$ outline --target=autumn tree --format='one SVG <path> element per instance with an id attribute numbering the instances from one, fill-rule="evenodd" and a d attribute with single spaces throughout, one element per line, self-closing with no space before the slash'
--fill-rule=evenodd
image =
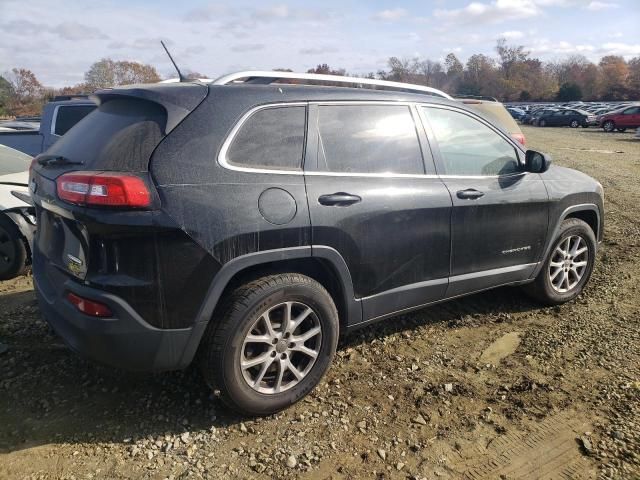
<path id="1" fill-rule="evenodd" d="M 109 58 L 106 58 L 94 63 L 85 74 L 85 83 L 90 91 L 114 86 L 141 83 L 155 83 L 160 81 L 160 77 L 153 66 L 131 61 L 115 61 Z"/>
<path id="2" fill-rule="evenodd" d="M 331 68 L 328 64 L 324 63 L 325 64 L 319 64 L 314 68 L 307 70 L 307 73 L 315 74 L 334 75 L 342 76 L 346 75 L 346 69 L 335 69 Z"/>
<path id="3" fill-rule="evenodd" d="M 31 70 L 23 68 L 13 68 L 10 73 L 6 75 L 6 79 L 11 86 L 10 90 L 11 94 L 7 102 L 8 110 L 9 113 L 16 116 L 25 115 L 37 115 L 41 113 L 41 109 L 45 99 L 45 90 L 43 86 Z"/>
<path id="4" fill-rule="evenodd" d="M 572 101 L 581 100 L 583 95 L 581 90 L 578 84 L 574 83 L 566 82 L 561 85 L 557 94 L 556 99 L 559 101 Z"/>
<path id="5" fill-rule="evenodd" d="M 629 72 L 628 66 L 623 57 L 621 56 L 610 55 L 602 58 L 599 63 L 602 77 L 602 84 L 601 97 L 607 100 L 624 100 L 628 93 L 626 86 L 626 82 Z"/>

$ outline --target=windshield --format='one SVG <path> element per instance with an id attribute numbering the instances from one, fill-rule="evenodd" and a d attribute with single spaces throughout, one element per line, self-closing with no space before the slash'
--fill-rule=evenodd
<path id="1" fill-rule="evenodd" d="M 28 155 L 0 144 L 0 175 L 5 175 L 27 171 L 31 162 L 32 158 Z"/>

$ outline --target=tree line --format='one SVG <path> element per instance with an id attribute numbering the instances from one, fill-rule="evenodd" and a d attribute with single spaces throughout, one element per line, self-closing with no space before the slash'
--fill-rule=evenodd
<path id="1" fill-rule="evenodd" d="M 431 86 L 455 95 L 480 95 L 494 97 L 502 101 L 640 100 L 640 56 L 627 61 L 622 56 L 610 55 L 602 57 L 596 64 L 581 55 L 571 55 L 561 60 L 545 62 L 531 56 L 524 46 L 510 45 L 503 39 L 498 39 L 495 50 L 495 57 L 475 53 L 463 64 L 454 53 L 448 54 L 443 62 L 427 59 L 390 57 L 386 68 L 366 75 L 368 77 Z M 44 103 L 57 95 L 73 95 L 91 93 L 97 89 L 135 83 L 152 83 L 160 81 L 161 77 L 153 66 L 131 61 L 116 61 L 106 58 L 92 64 L 84 75 L 84 82 L 59 89 L 45 88 L 32 71 L 22 68 L 14 68 L 0 76 L 0 116 L 39 115 Z M 351 75 L 344 69 L 335 69 L 326 64 L 319 64 L 308 73 Z M 186 75 L 191 78 L 201 78 L 207 76 L 196 72 Z M 285 68 L 275 70 L 292 71 Z"/>

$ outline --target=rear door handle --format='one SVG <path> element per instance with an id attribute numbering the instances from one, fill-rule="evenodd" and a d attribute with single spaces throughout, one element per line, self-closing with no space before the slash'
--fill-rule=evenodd
<path id="1" fill-rule="evenodd" d="M 484 193 L 475 189 L 470 188 L 470 189 L 461 190 L 457 192 L 456 196 L 460 199 L 477 199 L 485 195 L 484 194 Z"/>
<path id="2" fill-rule="evenodd" d="M 337 193 L 322 195 L 318 198 L 318 202 L 322 205 L 329 206 L 348 206 L 359 202 L 362 200 L 361 197 L 347 193 L 341 192 L 337 192 Z"/>

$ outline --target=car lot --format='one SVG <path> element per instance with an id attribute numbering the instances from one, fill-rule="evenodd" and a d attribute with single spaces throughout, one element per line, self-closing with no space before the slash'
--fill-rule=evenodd
<path id="1" fill-rule="evenodd" d="M 640 142 L 629 132 L 608 134 L 596 129 L 524 128 L 528 147 L 551 153 L 556 163 L 581 170 L 599 180 L 605 188 L 606 231 L 592 283 L 578 301 L 555 308 L 541 308 L 512 288 L 497 290 L 428 309 L 356 332 L 342 340 L 336 360 L 324 382 L 306 400 L 278 415 L 260 419 L 243 419 L 231 413 L 203 387 L 196 371 L 149 376 L 124 373 L 85 362 L 64 347 L 40 319 L 28 276 L 0 284 L 0 342 L 9 347 L 0 357 L 0 478 L 465 478 L 596 478 L 636 478 L 640 473 L 640 309 L 637 281 L 640 270 L 639 213 Z"/>

